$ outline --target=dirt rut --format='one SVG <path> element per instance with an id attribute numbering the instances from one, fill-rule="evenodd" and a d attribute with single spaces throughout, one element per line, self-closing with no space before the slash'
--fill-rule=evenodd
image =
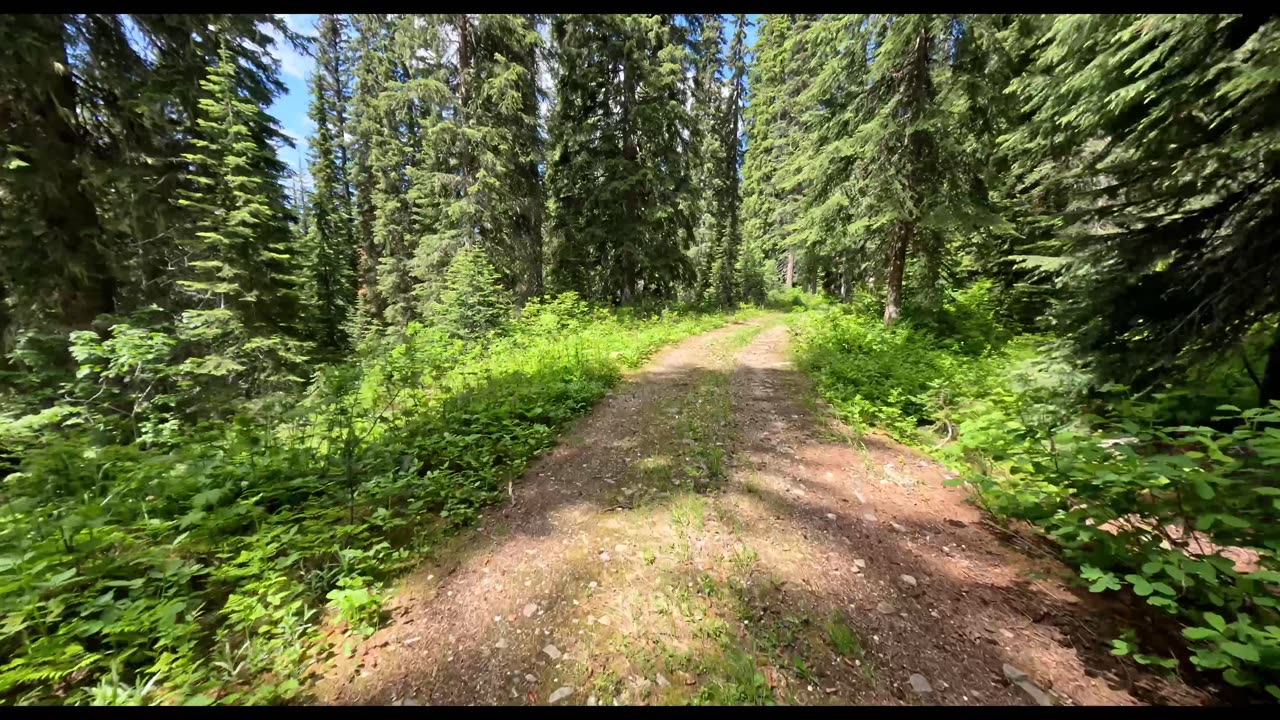
<path id="1" fill-rule="evenodd" d="M 1119 634 L 1125 610 L 1065 585 L 1066 569 L 1031 545 L 1016 546 L 985 522 L 960 489 L 943 487 L 944 470 L 911 449 L 874 434 L 857 437 L 830 419 L 788 357 L 785 318 L 774 315 L 717 330 L 678 344 L 626 380 L 514 485 L 512 500 L 487 511 L 482 521 L 400 585 L 391 604 L 392 621 L 331 668 L 313 689 L 318 702 L 350 704 L 615 704 L 654 703 L 763 704 L 1088 704 L 1203 703 L 1207 697 L 1107 653 L 1106 641 Z"/>

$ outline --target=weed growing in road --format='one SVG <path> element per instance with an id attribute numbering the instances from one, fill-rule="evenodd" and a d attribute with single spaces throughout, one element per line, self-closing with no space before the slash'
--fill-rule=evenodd
<path id="1" fill-rule="evenodd" d="M 705 523 L 705 515 L 706 499 L 702 495 L 694 494 L 683 494 L 673 504 L 671 510 L 671 520 L 674 526 L 687 530 L 704 528 Z"/>
<path id="2" fill-rule="evenodd" d="M 836 613 L 829 618 L 825 625 L 826 637 L 832 649 L 840 656 L 848 658 L 857 657 L 862 654 L 861 642 L 842 614 Z"/>
<path id="3" fill-rule="evenodd" d="M 744 545 L 737 545 L 730 559 L 731 567 L 734 573 L 740 578 L 745 579 L 749 577 L 757 562 L 758 558 L 757 552 L 753 549 Z"/>

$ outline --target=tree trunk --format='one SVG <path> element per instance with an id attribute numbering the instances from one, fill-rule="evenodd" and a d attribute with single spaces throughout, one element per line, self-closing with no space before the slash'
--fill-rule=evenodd
<path id="1" fill-rule="evenodd" d="M 539 176 L 539 171 L 536 162 L 530 162 L 526 170 L 526 175 L 530 180 L 532 193 L 528 203 L 529 231 L 529 242 L 526 250 L 528 257 L 528 274 L 525 285 L 524 301 L 543 293 L 544 276 L 543 271 L 543 256 L 544 252 L 542 230 L 545 195 Z M 538 116 L 537 80 L 540 76 L 538 54 L 535 48 L 530 50 L 524 61 L 528 71 L 530 80 L 525 92 L 525 104 L 526 110 L 533 118 Z M 529 28 L 536 29 L 538 25 L 538 15 L 529 13 L 525 18 Z"/>
<path id="2" fill-rule="evenodd" d="M 635 140 L 632 112 L 635 105 L 637 92 L 636 73 L 626 57 L 621 64 L 622 80 L 622 94 L 620 106 L 622 126 L 622 145 L 623 159 L 628 163 L 638 163 L 638 147 Z M 620 238 L 621 246 L 619 250 L 621 285 L 621 303 L 627 305 L 633 300 L 636 289 L 636 278 L 635 255 L 639 253 L 634 246 L 635 230 Z M 639 218 L 639 200 L 635 181 L 629 183 L 624 202 L 626 209 L 625 217 L 629 224 L 636 224 Z M 638 174 L 637 169 L 629 168 L 625 174 L 632 179 Z"/>
<path id="3" fill-rule="evenodd" d="M 840 276 L 840 287 L 839 294 L 842 302 L 847 302 L 849 298 L 849 273 L 848 260 L 846 256 L 842 264 Z"/>
<path id="4" fill-rule="evenodd" d="M 793 248 L 789 248 L 787 252 L 786 278 L 785 280 L 787 289 L 793 288 L 794 282 L 794 268 L 795 254 Z"/>
<path id="5" fill-rule="evenodd" d="M 897 229 L 893 243 L 890 249 L 889 266 L 886 287 L 886 303 L 884 315 L 884 322 L 886 327 L 893 325 L 899 318 L 901 314 L 901 309 L 903 278 L 908 246 L 910 245 L 915 226 L 909 223 L 904 223 Z"/>
<path id="6" fill-rule="evenodd" d="M 917 216 L 913 211 L 907 219 L 900 220 L 890 250 L 888 275 L 886 279 L 886 301 L 884 321 L 886 327 L 892 326 L 901 316 L 903 278 L 908 250 L 915 242 Z M 922 115 L 930 94 L 928 67 L 928 54 L 929 36 L 926 28 L 922 27 L 915 41 L 911 65 L 903 80 L 907 85 L 904 93 L 908 100 L 905 120 L 911 124 Z M 914 198 L 921 183 L 918 174 L 923 171 L 925 134 L 919 130 L 911 130 L 907 136 L 907 163 L 905 183 L 908 196 Z"/>
<path id="7" fill-rule="evenodd" d="M 457 116 L 459 127 L 461 183 L 461 196 L 465 198 L 470 196 L 470 188 L 475 175 L 472 154 L 466 132 L 468 128 L 468 117 L 471 104 L 471 85 L 469 81 L 472 73 L 473 38 L 468 16 L 464 13 L 457 22 L 458 42 L 458 76 L 459 80 Z M 461 236 L 465 247 L 472 248 L 474 240 L 475 217 L 468 211 L 460 220 L 463 225 Z"/>
<path id="8" fill-rule="evenodd" d="M 78 159 L 79 152 L 88 146 L 74 120 L 78 103 L 78 87 L 69 69 L 59 73 L 40 68 L 50 74 L 40 79 L 47 82 L 47 92 L 34 94 L 38 131 L 48 139 L 35 164 L 46 163 L 52 179 L 38 197 L 37 211 L 47 234 L 44 244 L 48 251 L 64 253 L 69 262 L 64 262 L 56 299 L 58 316 L 62 324 L 71 328 L 87 328 L 98 315 L 115 311 L 115 280 L 106 254 L 100 244 L 103 239 L 102 227 L 95 205 L 86 192 L 86 178 Z M 62 16 L 45 16 L 36 22 L 46 23 L 45 34 L 56 45 L 49 66 L 71 67 L 66 50 Z"/>
<path id="9" fill-rule="evenodd" d="M 7 309 L 7 297 L 5 285 L 0 281 L 0 371 L 6 371 L 10 369 L 11 363 L 8 356 L 12 349 L 12 345 L 9 332 L 10 328 L 10 321 Z"/>
<path id="10" fill-rule="evenodd" d="M 344 63 L 346 57 L 342 43 L 342 32 L 345 27 L 340 14 L 331 21 L 337 24 L 338 31 L 329 36 L 331 65 L 327 70 L 333 82 L 335 132 L 338 152 L 337 157 L 343 203 L 341 224 L 350 250 L 348 256 L 355 288 L 344 288 L 345 292 L 359 292 L 361 272 L 357 236 L 357 223 L 353 183 L 350 171 L 347 108 L 352 99 L 347 96 L 344 81 L 349 69 Z"/>
<path id="11" fill-rule="evenodd" d="M 1278 327 L 1269 350 L 1267 363 L 1259 390 L 1259 406 L 1265 406 L 1272 400 L 1280 400 L 1280 327 Z"/>

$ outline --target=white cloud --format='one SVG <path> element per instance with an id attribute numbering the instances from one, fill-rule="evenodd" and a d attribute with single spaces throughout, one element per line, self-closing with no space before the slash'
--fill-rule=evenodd
<path id="1" fill-rule="evenodd" d="M 314 60 L 309 56 L 299 52 L 273 28 L 268 28 L 268 33 L 274 40 L 271 49 L 271 54 L 280 64 L 282 72 L 288 76 L 305 81 L 314 66 Z M 294 25 L 302 21 L 291 19 L 299 16 L 283 16 L 290 28 L 298 32 L 303 32 Z M 306 32 L 311 32 L 308 28 Z"/>
<path id="2" fill-rule="evenodd" d="M 299 148 L 306 148 L 306 138 L 298 132 L 289 128 L 282 128 L 283 134 L 291 138 Z"/>
<path id="3" fill-rule="evenodd" d="M 309 36 L 313 34 L 314 30 L 314 16 L 305 14 L 285 14 L 283 17 L 288 27 L 295 32 Z"/>

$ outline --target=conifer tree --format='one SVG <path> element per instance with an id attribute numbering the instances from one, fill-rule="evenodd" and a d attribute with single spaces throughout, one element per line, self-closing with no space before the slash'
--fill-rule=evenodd
<path id="1" fill-rule="evenodd" d="M 5 195 L 0 223 L 0 243 L 7 261 L 0 265 L 11 322 L 0 351 L 7 354 L 19 336 L 35 332 L 65 345 L 66 330 L 85 328 L 105 314 L 125 315 L 156 306 L 171 310 L 177 301 L 171 275 L 180 254 L 179 238 L 192 221 L 189 207 L 178 202 L 180 190 L 191 190 L 184 158 L 202 132 L 196 121 L 202 80 L 219 55 L 222 36 L 235 38 L 229 50 L 243 69 L 236 77 L 237 92 L 265 106 L 283 88 L 271 66 L 269 26 L 292 42 L 296 40 L 279 19 L 264 15 L 87 15 L 6 16 L 0 20 L 1 132 L 6 142 L 0 173 L 0 194 Z M 267 130 L 266 143 L 284 140 Z M 280 165 L 263 168 L 266 173 L 284 171 Z"/>
<path id="2" fill-rule="evenodd" d="M 557 237 L 554 267 L 560 286 L 579 289 L 587 297 L 621 303 L 672 296 L 681 283 L 693 278 L 685 251 L 692 241 L 693 227 L 689 153 L 690 116 L 684 73 L 688 65 L 684 32 L 671 16 L 619 15 L 563 15 L 552 21 L 552 42 L 557 64 L 556 105 L 550 117 L 547 182 L 553 232 Z"/>
<path id="3" fill-rule="evenodd" d="M 347 145 L 351 76 L 345 18 L 327 13 L 318 19 L 315 51 L 316 69 L 311 78 L 312 101 L 309 113 L 316 129 L 310 141 L 311 153 L 310 173 L 313 185 L 309 200 L 310 226 L 307 236 L 309 276 L 314 297 L 318 340 L 328 349 L 339 349 L 347 344 L 344 327 L 355 305 L 356 279 L 356 241 Z"/>
<path id="4" fill-rule="evenodd" d="M 204 92 L 197 117 L 198 137 L 192 140 L 192 151 L 183 157 L 190 163 L 191 189 L 183 191 L 180 203 L 191 212 L 192 224 L 180 241 L 182 265 L 176 284 L 183 310 L 179 334 L 196 344 L 196 357 L 185 366 L 195 374 L 236 380 L 241 372 L 250 378 L 279 371 L 284 361 L 295 359 L 298 348 L 286 338 L 296 332 L 299 317 L 297 261 L 290 239 L 282 178 L 284 169 L 269 141 L 280 134 L 273 118 L 256 102 L 239 91 L 236 78 L 244 70 L 231 51 L 232 37 L 222 36 L 219 59 L 201 85 Z M 268 367 L 248 367 L 249 358 Z"/>
<path id="5" fill-rule="evenodd" d="M 423 16 L 404 15 L 393 18 L 371 17 L 372 47 L 362 54 L 375 95 L 368 97 L 361 123 L 367 155 L 373 253 L 377 259 L 374 269 L 374 288 L 382 306 L 381 320 L 390 328 L 400 329 L 419 316 L 424 299 L 415 271 L 415 257 L 423 238 L 438 228 L 442 201 L 436 188 L 439 165 L 435 153 L 445 148 L 432 140 L 443 115 L 447 92 L 443 76 L 438 26 Z"/>
<path id="6" fill-rule="evenodd" d="M 455 253 L 443 275 L 442 290 L 431 308 L 431 319 L 452 336 L 471 341 L 479 340 L 500 327 L 510 318 L 513 307 L 509 291 L 502 287 L 499 276 L 481 247 L 465 247 Z"/>
<path id="7" fill-rule="evenodd" d="M 23 330 L 85 329 L 98 315 L 116 310 L 118 270 L 113 263 L 116 248 L 91 194 L 94 182 L 93 134 L 77 111 L 85 100 L 74 77 L 69 49 L 77 30 L 72 16 L 23 14 L 0 17 L 0 130 L 3 134 L 0 165 L 0 252 L 4 257 L 0 280 L 6 287 L 12 336 Z M 12 350 L 12 339 L 3 351 Z"/>
<path id="8" fill-rule="evenodd" d="M 1065 244 L 1041 255 L 1040 265 L 1056 268 L 1058 286 L 1067 290 L 1054 316 L 1072 332 L 1077 349 L 1093 359 L 1104 377 L 1145 386 L 1179 374 L 1196 363 L 1240 348 L 1241 341 L 1280 310 L 1277 193 L 1280 166 L 1275 149 L 1280 126 L 1280 62 L 1273 50 L 1280 39 L 1280 22 L 1265 15 L 1119 15 L 1059 17 L 1051 25 L 1034 65 L 1013 87 L 1031 116 L 1005 139 L 1005 150 L 1021 160 L 1015 166 L 1023 198 L 1067 196 Z M 1253 368 L 1261 402 L 1280 397 L 1280 342 L 1271 339 L 1266 369 Z"/>
<path id="9" fill-rule="evenodd" d="M 797 246 L 803 188 L 782 169 L 796 166 L 795 156 L 804 138 L 800 122 L 802 107 L 795 101 L 809 85 L 811 72 L 804 49 L 803 30 L 813 18 L 799 15 L 766 15 L 761 18 L 749 74 L 752 102 L 745 111 L 747 143 L 742 174 L 742 208 L 744 240 L 754 254 L 778 261 L 780 276 L 789 288 L 796 280 L 801 248 Z"/>
<path id="10" fill-rule="evenodd" d="M 851 139 L 854 152 L 868 170 L 858 192 L 865 231 L 873 254 L 884 258 L 885 324 L 893 324 L 901 315 L 909 255 L 919 256 L 921 295 L 930 294 L 949 260 L 948 247 L 961 235 L 993 221 L 981 184 L 975 181 L 977 169 L 972 138 L 974 128 L 954 106 L 964 106 L 968 98 L 958 91 L 957 77 L 973 68 L 956 68 L 958 42 L 970 29 L 955 17 L 928 15 L 872 16 L 868 25 L 872 57 L 868 81 L 870 111 Z"/>
<path id="11" fill-rule="evenodd" d="M 462 247 L 484 247 L 487 257 L 496 264 L 505 284 L 525 298 L 541 290 L 542 194 L 538 166 L 541 157 L 536 80 L 536 60 L 541 38 L 536 28 L 536 15 L 458 15 L 431 18 L 439 44 L 441 94 L 436 101 L 441 107 L 440 125 L 431 135 L 434 178 L 439 196 L 439 220 L 419 244 L 414 266 L 415 278 L 424 285 L 436 284 L 442 264 Z"/>
<path id="12" fill-rule="evenodd" d="M 718 214 L 722 217 L 718 243 L 716 280 L 719 303 L 730 306 L 739 299 L 739 263 L 742 238 L 740 205 L 741 191 L 740 182 L 742 111 L 746 96 L 746 79 L 747 51 L 745 39 L 748 22 L 746 14 L 736 14 L 734 18 L 734 30 L 727 57 L 728 78 L 722 108 L 719 132 L 721 139 L 719 144 L 723 153 L 720 170 Z"/>
<path id="13" fill-rule="evenodd" d="M 802 132 L 787 165 L 780 169 L 787 176 L 802 179 L 807 190 L 800 203 L 801 220 L 793 242 L 837 273 L 840 297 L 847 298 L 855 281 L 874 281 L 879 264 L 869 248 L 865 229 L 870 209 L 862 203 L 865 182 L 877 172 L 858 151 L 855 139 L 859 130 L 871 115 L 868 99 L 868 17 L 861 15 L 823 15 L 805 28 L 791 43 L 808 45 L 812 59 L 811 80 L 798 99 Z"/>
<path id="14" fill-rule="evenodd" d="M 355 230 L 358 241 L 357 252 L 357 269 L 358 279 L 357 302 L 361 318 L 372 325 L 383 322 L 386 302 L 378 283 L 378 269 L 384 250 L 375 233 L 377 214 L 375 207 L 375 191 L 385 159 L 384 143 L 379 140 L 388 131 L 386 126 L 387 116 L 380 109 L 381 96 L 388 83 L 394 81 L 391 51 L 392 21 L 385 15 L 361 14 L 352 17 L 355 53 L 352 124 L 353 144 L 352 151 Z M 375 145 L 380 151 L 375 155 Z"/>
<path id="15" fill-rule="evenodd" d="M 724 63 L 723 20 L 720 14 L 686 15 L 683 20 L 688 27 L 689 51 L 691 61 L 690 94 L 691 115 L 690 138 L 694 217 L 696 221 L 691 260 L 696 263 L 697 277 L 694 294 L 700 300 L 714 294 L 715 267 L 717 252 L 718 221 L 716 185 L 723 167 L 724 148 L 721 144 L 722 134 L 718 131 L 721 115 Z"/>

